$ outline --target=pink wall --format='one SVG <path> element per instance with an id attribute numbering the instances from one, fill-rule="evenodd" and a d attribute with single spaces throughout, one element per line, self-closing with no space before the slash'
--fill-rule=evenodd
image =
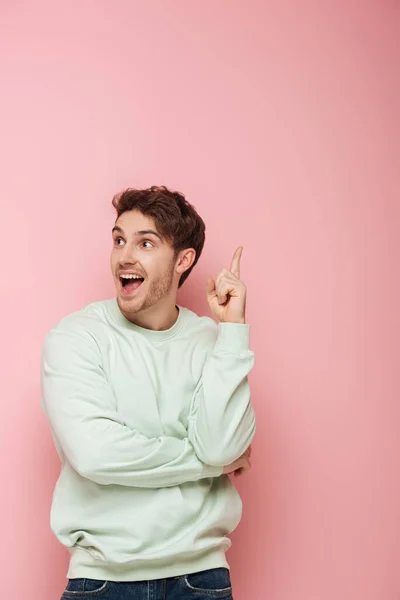
<path id="1" fill-rule="evenodd" d="M 49 531 L 48 512 L 59 465 L 40 407 L 39 364 L 42 339 L 51 325 L 68 312 L 113 293 L 108 264 L 112 193 L 127 185 L 167 184 L 185 192 L 209 224 L 206 252 L 179 299 L 200 312 L 206 311 L 205 280 L 228 264 L 235 246 L 244 243 L 243 276 L 249 291 L 248 315 L 257 362 L 252 378 L 258 421 L 252 472 L 238 483 L 244 499 L 245 514 L 229 555 L 237 600 L 398 600 L 400 592 L 400 472 L 398 340 L 399 336 L 399 231 L 398 174 L 395 163 L 398 119 L 399 6 L 395 1 L 217 1 L 17 1 L 0 3 L 1 91 L 0 99 L 2 188 L 1 243 L 2 418 L 0 422 L 2 537 L 0 564 L 1 596 L 16 600 L 56 600 L 64 587 L 67 555 Z"/>

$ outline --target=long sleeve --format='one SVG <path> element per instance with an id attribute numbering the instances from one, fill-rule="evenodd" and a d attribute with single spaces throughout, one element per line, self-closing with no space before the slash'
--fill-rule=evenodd
<path id="1" fill-rule="evenodd" d="M 211 465 L 221 466 L 230 464 L 242 455 L 251 443 L 255 433 L 255 416 L 251 401 L 248 375 L 254 364 L 254 354 L 249 348 L 249 324 L 219 323 L 217 338 L 213 349 L 206 362 L 194 394 L 189 417 L 189 437 L 199 458 Z"/>
<path id="2" fill-rule="evenodd" d="M 173 437 L 148 438 L 125 425 L 116 409 L 116 404 L 112 389 L 105 376 L 102 366 L 101 353 L 96 341 L 90 333 L 65 330 L 58 328 L 48 334 L 44 344 L 42 358 L 42 407 L 48 419 L 58 451 L 80 475 L 97 483 L 106 485 L 113 484 L 152 488 L 167 487 L 208 477 L 216 477 L 222 474 L 222 469 L 206 465 L 199 460 L 189 439 L 180 439 Z"/>

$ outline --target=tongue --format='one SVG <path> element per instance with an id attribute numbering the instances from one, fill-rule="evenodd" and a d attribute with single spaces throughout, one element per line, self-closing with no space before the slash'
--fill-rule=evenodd
<path id="1" fill-rule="evenodd" d="M 132 278 L 123 288 L 123 293 L 127 295 L 131 294 L 132 293 L 142 284 L 143 280 L 138 279 L 134 280 Z"/>

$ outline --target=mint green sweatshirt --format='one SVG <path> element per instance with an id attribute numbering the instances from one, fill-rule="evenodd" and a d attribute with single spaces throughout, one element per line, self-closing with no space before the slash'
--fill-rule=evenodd
<path id="1" fill-rule="evenodd" d="M 162 331 L 146 330 L 132 323 L 122 316 L 115 298 L 94 303 L 62 319 L 45 337 L 42 362 L 42 404 L 63 466 L 54 491 L 51 513 L 51 528 L 59 540 L 71 552 L 68 576 L 117 581 L 135 581 L 170 577 L 228 565 L 225 554 L 231 543 L 227 535 L 239 524 L 242 508 L 241 499 L 228 475 L 222 474 L 223 468 L 244 454 L 255 434 L 255 420 L 247 377 L 254 364 L 254 354 L 249 349 L 249 324 L 216 323 L 179 305 L 179 318 L 170 329 Z"/>

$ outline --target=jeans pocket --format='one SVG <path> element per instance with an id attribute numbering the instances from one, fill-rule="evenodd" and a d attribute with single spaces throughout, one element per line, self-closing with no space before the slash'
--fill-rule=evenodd
<path id="1" fill-rule="evenodd" d="M 70 579 L 62 596 L 62 599 L 69 600 L 74 598 L 78 600 L 81 598 L 95 598 L 104 594 L 107 590 L 109 586 L 109 582 L 104 580 L 87 579 L 81 578 L 74 579 Z"/>
<path id="2" fill-rule="evenodd" d="M 212 598 L 217 598 L 225 600 L 229 600 L 232 596 L 232 588 L 229 569 L 221 567 L 198 572 L 186 575 L 183 577 L 183 581 L 186 591 L 192 594 L 200 600 L 200 596 L 211 599 Z"/>

